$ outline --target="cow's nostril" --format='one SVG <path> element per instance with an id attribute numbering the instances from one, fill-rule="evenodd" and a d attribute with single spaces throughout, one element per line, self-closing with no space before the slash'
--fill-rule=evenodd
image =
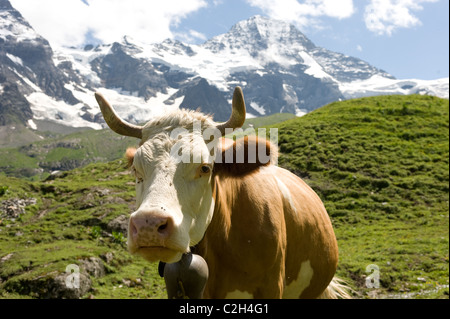
<path id="1" fill-rule="evenodd" d="M 163 224 L 158 227 L 158 232 L 160 233 L 164 232 L 167 228 L 168 227 L 168 223 L 167 222 Z"/>
<path id="2" fill-rule="evenodd" d="M 173 222 L 171 218 L 168 218 L 161 222 L 162 223 L 158 226 L 157 231 L 159 235 L 162 238 L 168 238 L 171 234 L 173 230 Z"/>

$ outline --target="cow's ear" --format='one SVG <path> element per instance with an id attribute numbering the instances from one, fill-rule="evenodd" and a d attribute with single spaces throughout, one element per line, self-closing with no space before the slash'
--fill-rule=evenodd
<path id="1" fill-rule="evenodd" d="M 253 136 L 246 136 L 239 139 L 230 145 L 230 143 L 217 154 L 214 170 L 215 174 L 220 173 L 232 176 L 242 176 L 253 172 L 260 167 L 269 165 L 275 163 L 277 155 L 277 148 L 266 139 Z M 217 160 L 220 156 L 220 161 Z"/>
<path id="2" fill-rule="evenodd" d="M 136 148 L 132 147 L 128 148 L 127 148 L 125 155 L 127 160 L 127 168 L 131 167 L 133 164 L 134 156 L 136 152 Z"/>

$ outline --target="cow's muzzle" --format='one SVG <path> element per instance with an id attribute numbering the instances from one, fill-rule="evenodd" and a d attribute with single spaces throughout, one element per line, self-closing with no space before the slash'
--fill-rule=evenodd
<path id="1" fill-rule="evenodd" d="M 139 211 L 132 215 L 129 222 L 129 236 L 134 246 L 138 248 L 165 247 L 167 240 L 173 232 L 174 226 L 173 218 L 166 214 L 163 210 L 153 209 L 154 210 Z"/>
<path id="2" fill-rule="evenodd" d="M 177 261 L 186 250 L 184 247 L 176 243 L 172 238 L 176 227 L 173 217 L 168 214 L 165 209 L 153 208 L 151 209 L 139 210 L 131 215 L 129 222 L 128 245 L 129 251 L 140 255 L 149 261 L 156 261 L 160 260 L 168 262 Z"/>

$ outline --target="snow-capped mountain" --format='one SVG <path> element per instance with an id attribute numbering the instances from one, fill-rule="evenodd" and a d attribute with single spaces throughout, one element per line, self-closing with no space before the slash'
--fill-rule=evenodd
<path id="1" fill-rule="evenodd" d="M 4 125 L 9 122 L 17 120 L 24 122 L 31 119 L 35 114 L 33 102 L 39 100 L 42 96 L 51 97 L 62 102 L 67 106 L 72 106 L 79 103 L 70 90 L 65 87 L 67 80 L 61 69 L 54 65 L 52 59 L 52 49 L 47 41 L 34 31 L 28 23 L 10 4 L 8 0 L 0 0 L 0 125 Z"/>
<path id="2" fill-rule="evenodd" d="M 333 101 L 362 96 L 385 94 L 409 94 L 413 93 L 430 94 L 449 98 L 449 78 L 432 81 L 410 80 L 399 80 L 361 60 L 315 46 L 306 36 L 293 26 L 284 22 L 257 16 L 238 23 L 227 33 L 215 37 L 200 45 L 190 45 L 171 40 L 153 44 L 140 43 L 127 36 L 120 42 L 95 47 L 52 49 L 46 40 L 39 36 L 7 0 L 0 0 L 0 126 L 12 120 L 26 122 L 32 127 L 40 120 L 52 121 L 71 126 L 87 126 L 100 129 L 104 123 L 92 94 L 97 90 L 102 91 L 115 107 L 121 116 L 131 122 L 144 122 L 154 115 L 181 107 L 201 110 L 212 115 L 219 121 L 227 119 L 230 112 L 231 95 L 235 86 L 239 85 L 243 88 L 249 116 L 259 116 L 282 112 L 287 112 L 301 115 Z"/>

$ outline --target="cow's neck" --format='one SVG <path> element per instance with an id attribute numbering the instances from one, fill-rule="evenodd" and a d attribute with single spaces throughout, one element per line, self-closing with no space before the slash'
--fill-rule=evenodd
<path id="1" fill-rule="evenodd" d="M 196 245 L 195 249 L 196 253 L 203 255 L 205 249 L 210 245 L 209 241 L 214 237 L 220 238 L 226 234 L 231 224 L 230 216 L 226 216 L 224 213 L 224 206 L 227 206 L 227 202 L 223 200 L 224 192 L 222 192 L 222 177 L 215 174 L 212 178 L 211 189 L 212 187 L 212 194 L 214 202 L 214 211 L 211 222 L 205 232 L 203 239 Z"/>
<path id="2" fill-rule="evenodd" d="M 230 183 L 238 185 L 237 181 L 232 178 L 221 176 L 214 176 L 214 182 L 212 186 L 214 202 L 215 202 L 214 214 L 202 240 L 191 250 L 205 259 L 209 268 L 209 276 L 208 283 L 205 290 L 205 298 L 223 298 L 226 296 L 211 295 L 212 292 L 208 290 L 208 285 L 215 286 L 212 282 L 216 280 L 217 275 L 221 273 L 221 269 L 224 267 L 228 269 L 228 265 L 224 265 L 224 257 L 229 263 L 233 260 L 239 260 L 236 249 L 232 249 L 232 245 L 228 239 L 229 239 L 232 222 L 232 206 L 229 204 L 238 199 L 239 191 L 233 187 L 236 192 L 230 192 Z M 239 267 L 239 263 L 232 261 L 233 267 Z M 245 260 L 241 262 L 245 265 Z"/>

